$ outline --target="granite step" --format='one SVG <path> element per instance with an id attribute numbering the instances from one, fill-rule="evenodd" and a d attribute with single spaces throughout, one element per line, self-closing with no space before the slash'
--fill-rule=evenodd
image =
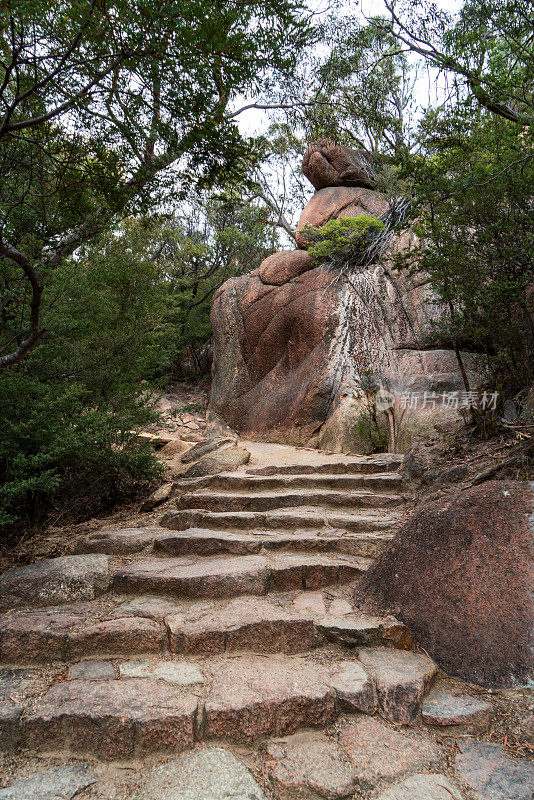
<path id="1" fill-rule="evenodd" d="M 318 529 L 322 528 L 341 529 L 351 532 L 364 532 L 387 531 L 400 520 L 400 514 L 389 511 L 376 512 L 363 510 L 352 513 L 347 511 L 323 508 L 318 506 L 303 506 L 296 508 L 282 508 L 264 512 L 252 511 L 217 512 L 200 509 L 187 509 L 167 512 L 160 521 L 160 526 L 173 530 L 185 530 L 189 528 L 202 528 L 214 530 L 250 530 L 254 529 L 265 530 L 293 530 L 309 528 Z"/>
<path id="2" fill-rule="evenodd" d="M 351 533 L 341 529 L 304 529 L 293 531 L 274 530 L 268 531 L 215 530 L 194 528 L 162 534 L 160 528 L 129 528 L 95 532 L 75 542 L 73 546 L 73 552 L 86 554 L 97 553 L 125 556 L 143 552 L 177 556 L 196 555 L 208 556 L 221 554 L 246 555 L 272 550 L 317 551 L 335 551 L 363 557 L 377 557 L 394 535 L 390 531 L 383 531 Z"/>
<path id="3" fill-rule="evenodd" d="M 353 613 L 348 601 L 331 602 L 321 591 L 302 591 L 282 594 L 272 593 L 265 597 L 245 595 L 230 599 L 203 601 L 173 601 L 153 596 L 141 596 L 126 600 L 116 599 L 67 607 L 59 606 L 29 611 L 14 611 L 0 617 L 0 664 L 23 664 L 59 662 L 69 663 L 90 658 L 120 658 L 135 655 L 179 653 L 201 655 L 241 650 L 294 653 L 307 651 L 330 641 L 348 647 L 381 645 L 404 648 L 411 647 L 413 638 L 407 628 L 392 617 L 381 618 Z"/>
<path id="4" fill-rule="evenodd" d="M 351 511 L 360 508 L 391 508 L 400 505 L 403 501 L 399 496 L 370 492 L 355 491 L 351 492 L 338 492 L 327 489 L 311 490 L 302 488 L 291 492 L 286 488 L 280 491 L 264 492 L 252 492 L 244 490 L 240 492 L 216 492 L 212 489 L 207 491 L 186 492 L 180 496 L 176 503 L 178 510 L 191 509 L 201 509 L 214 512 L 267 511 L 276 509 L 302 507 L 343 508 Z"/>
<path id="5" fill-rule="evenodd" d="M 113 576 L 113 590 L 118 593 L 145 593 L 194 598 L 212 598 L 244 594 L 263 595 L 272 590 L 286 591 L 301 589 L 316 589 L 327 585 L 350 581 L 360 577 L 372 563 L 369 559 L 332 554 L 326 555 L 283 554 L 266 556 L 253 555 L 230 558 L 151 558 L 136 562 L 118 569 Z"/>
<path id="6" fill-rule="evenodd" d="M 302 464 L 274 464 L 259 468 L 250 468 L 246 470 L 246 475 L 285 475 L 325 473 L 336 474 L 344 474 L 390 472 L 397 471 L 402 464 L 404 456 L 400 454 L 383 454 L 379 456 L 364 457 L 357 459 L 344 459 L 340 458 L 335 461 L 326 460 L 322 463 L 314 464 L 307 463 L 303 460 Z"/>
<path id="7" fill-rule="evenodd" d="M 223 603 L 196 603 L 184 610 L 166 617 L 165 622 L 169 631 L 170 648 L 172 652 L 189 655 L 212 655 L 230 651 L 249 650 L 258 653 L 301 653 L 333 642 L 353 648 L 359 646 L 384 646 L 404 649 L 412 646 L 413 638 L 409 630 L 393 617 L 377 617 L 355 613 L 346 613 L 342 616 L 337 615 L 336 604 L 329 603 L 317 592 L 303 592 L 289 599 L 286 595 L 263 597 L 242 596 Z"/>
<path id="8" fill-rule="evenodd" d="M 167 630 L 162 620 L 132 615 L 127 612 L 115 611 L 113 605 L 94 602 L 67 606 L 63 605 L 8 613 L 0 617 L 0 663 L 19 664 L 60 661 L 69 662 L 84 658 L 106 655 L 142 654 L 163 652 L 167 646 Z"/>
<path id="9" fill-rule="evenodd" d="M 226 553 L 236 555 L 256 554 L 263 551 L 280 550 L 307 551 L 335 551 L 361 557 L 375 558 L 382 552 L 393 537 L 393 533 L 389 531 L 360 532 L 352 533 L 339 529 L 303 529 L 292 532 L 284 531 L 233 531 L 190 528 L 183 531 L 178 531 L 158 536 L 153 542 L 154 551 L 165 555 L 180 556 L 197 555 L 208 556 Z M 100 538 L 98 544 L 109 549 L 109 544 Z"/>
<path id="10" fill-rule="evenodd" d="M 360 489 L 371 491 L 384 490 L 393 492 L 402 487 L 402 477 L 396 472 L 391 473 L 363 474 L 327 474 L 315 473 L 268 476 L 230 473 L 180 480 L 174 483 L 175 488 L 182 491 L 193 491 L 198 489 L 209 488 L 213 490 L 236 491 L 290 491 L 303 488 L 313 491 L 322 489 L 336 491 L 356 491 Z"/>
<path id="11" fill-rule="evenodd" d="M 240 744 L 253 744 L 269 736 L 284 736 L 302 728 L 322 728 L 334 720 L 338 713 L 335 690 L 331 685 L 330 671 L 300 657 L 221 656 L 197 665 L 181 661 L 182 668 L 189 664 L 198 675 L 200 681 L 192 686 L 188 677 L 185 685 L 149 678 L 133 678 L 94 680 L 79 679 L 57 682 L 27 707 L 19 709 L 19 740 L 26 749 L 43 753 L 67 750 L 73 753 L 89 754 L 105 761 L 140 758 L 162 753 L 177 753 L 190 748 L 198 741 L 218 739 Z"/>
<path id="12" fill-rule="evenodd" d="M 0 717 L 0 740 L 11 750 L 20 745 L 27 750 L 45 753 L 67 750 L 77 754 L 88 754 L 105 761 L 141 758 L 155 754 L 176 753 L 192 748 L 196 741 L 209 742 L 214 740 L 248 746 L 257 745 L 269 737 L 287 737 L 302 729 L 325 728 L 341 714 L 372 714 L 382 711 L 374 676 L 361 660 L 336 657 L 326 651 L 318 650 L 306 656 L 275 653 L 267 655 L 227 653 L 196 661 L 186 658 L 152 658 L 141 661 L 122 661 L 115 668 L 114 677 L 76 677 L 66 680 L 60 675 L 29 697 L 21 698 L 9 720 Z M 421 657 L 413 653 L 401 653 L 408 664 L 413 659 L 416 671 Z M 398 692 L 392 694 L 402 709 L 404 702 L 402 682 Z M 401 652 L 380 649 L 373 652 L 388 654 Z"/>

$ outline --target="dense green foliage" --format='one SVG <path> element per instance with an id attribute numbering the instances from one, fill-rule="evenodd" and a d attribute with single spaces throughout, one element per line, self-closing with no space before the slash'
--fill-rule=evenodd
<path id="1" fill-rule="evenodd" d="M 223 279 L 251 267 L 271 250 L 276 238 L 260 210 L 228 196 L 224 202 L 205 200 L 207 189 L 242 181 L 255 157 L 254 144 L 239 133 L 237 101 L 261 90 L 268 98 L 292 72 L 300 49 L 313 38 L 303 5 L 297 0 L 189 0 L 81 0 L 53 3 L 36 0 L 13 0 L 0 8 L 0 370 L 0 405 L 3 435 L 0 444 L 0 524 L 43 519 L 51 509 L 88 514 L 130 493 L 159 473 L 153 455 L 138 446 L 133 432 L 154 417 L 148 399 L 153 383 L 188 368 L 200 372 L 208 365 L 202 356 L 209 333 L 209 299 Z"/>
<path id="2" fill-rule="evenodd" d="M 532 213 L 534 198 L 534 161 L 527 136 L 507 122 L 483 113 L 457 112 L 440 120 L 441 137 L 434 136 L 428 148 L 433 157 L 414 161 L 413 180 L 418 199 L 416 229 L 423 239 L 418 265 L 428 273 L 433 288 L 447 310 L 436 329 L 436 338 L 440 341 L 483 353 L 488 356 L 493 386 L 499 389 L 502 399 L 515 396 L 534 381 L 534 307 L 532 293 L 534 282 L 534 232 Z"/>
<path id="3" fill-rule="evenodd" d="M 365 254 L 373 235 L 384 229 L 384 224 L 378 219 L 367 214 L 362 214 L 357 217 L 347 217 L 331 220 L 319 229 L 310 229 L 307 233 L 307 238 L 311 243 L 307 250 L 315 260 L 336 269 L 342 269 L 346 266 L 356 270 L 365 258 Z"/>
<path id="4" fill-rule="evenodd" d="M 233 108 L 238 98 L 261 90 L 267 93 L 290 76 L 300 50 L 312 37 L 299 0 L 188 0 L 84 0 L 50 3 L 39 0 L 14 0 L 0 9 L 0 140 L 0 268 L 8 272 L 10 287 L 4 304 L 7 314 L 0 335 L 0 369 L 19 361 L 40 339 L 40 305 L 46 302 L 48 275 L 63 259 L 125 215 L 154 208 L 156 201 L 184 195 L 194 189 L 242 177 L 254 156 L 253 143 L 241 137 L 237 124 L 239 109 Z"/>
<path id="5" fill-rule="evenodd" d="M 446 309 L 435 336 L 453 346 L 483 352 L 488 356 L 492 386 L 500 392 L 501 401 L 523 395 L 534 380 L 534 306 L 532 294 L 534 278 L 532 209 L 534 205 L 533 103 L 534 99 L 534 42 L 532 36 L 533 6 L 512 0 L 467 0 L 454 20 L 444 13 L 435 13 L 431 3 L 404 3 L 400 17 L 395 14 L 392 28 L 395 36 L 453 79 L 451 98 L 440 108 L 428 110 L 418 128 L 423 150 L 405 162 L 403 173 L 414 196 L 413 218 L 423 239 L 419 263 L 428 272 L 434 290 Z"/>
<path id="6" fill-rule="evenodd" d="M 152 451 L 137 441 L 135 432 L 156 418 L 151 400 L 159 385 L 174 377 L 199 377 L 210 363 L 201 357 L 210 335 L 209 314 L 211 293 L 223 280 L 253 267 L 272 250 L 273 232 L 259 208 L 233 206 L 227 201 L 211 201 L 205 209 L 190 208 L 188 215 L 130 219 L 100 237 L 53 271 L 47 286 L 50 303 L 43 313 L 44 336 L 24 360 L 2 376 L 0 387 L 0 412 L 3 422 L 3 435 L 0 445 L 0 527 L 20 520 L 37 521 L 49 513 L 81 516 L 107 508 L 162 474 Z"/>
<path id="7" fill-rule="evenodd" d="M 390 18 L 375 23 L 375 27 L 393 36 L 400 49 L 408 49 L 422 58 L 427 65 L 434 67 L 448 78 L 456 100 L 461 102 L 465 98 L 495 115 L 519 125 L 532 127 L 534 123 L 534 41 L 532 34 L 534 23 L 534 6 L 530 0 L 465 0 L 456 14 L 438 7 L 435 0 L 383 0 Z"/>
<path id="8" fill-rule="evenodd" d="M 65 514 L 80 516 L 107 508 L 118 499 L 127 496 L 158 476 L 160 470 L 150 450 L 135 441 L 135 431 L 156 417 L 142 394 L 143 382 L 147 369 L 154 369 L 155 355 L 151 333 L 157 320 L 158 291 L 154 266 L 121 252 L 120 258 L 92 257 L 90 261 L 67 262 L 56 269 L 50 287 L 50 296 L 54 300 L 43 316 L 46 333 L 24 361 L 3 375 L 0 384 L 0 411 L 3 433 L 0 442 L 0 525 L 22 521 L 39 522 L 52 510 L 56 517 Z"/>

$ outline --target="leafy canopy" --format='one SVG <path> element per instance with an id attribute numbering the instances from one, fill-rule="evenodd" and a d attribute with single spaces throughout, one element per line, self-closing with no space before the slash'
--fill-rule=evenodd
<path id="1" fill-rule="evenodd" d="M 299 52 L 312 37 L 303 4 L 297 0 L 150 0 L 85 0 L 51 3 L 40 0 L 13 0 L 0 8 L 0 60 L 4 68 L 0 94 L 0 261 L 8 262 L 10 290 L 8 297 L 17 324 L 0 333 L 0 367 L 8 367 L 24 356 L 39 340 L 42 298 L 50 270 L 119 217 L 151 208 L 164 198 L 243 175 L 253 157 L 251 145 L 241 137 L 237 125 L 239 110 L 234 108 L 237 98 L 258 92 L 273 93 L 278 83 L 290 77 Z"/>

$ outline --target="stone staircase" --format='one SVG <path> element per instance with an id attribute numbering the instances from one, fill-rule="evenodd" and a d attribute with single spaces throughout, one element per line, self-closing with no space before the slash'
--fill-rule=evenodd
<path id="1" fill-rule="evenodd" d="M 0 702 L 0 749 L 70 761 L 82 755 L 99 761 L 136 760 L 180 753 L 205 743 L 252 747 L 260 755 L 271 740 L 337 724 L 346 730 L 364 715 L 379 713 L 387 723 L 413 725 L 420 720 L 422 702 L 438 671 L 428 656 L 413 651 L 412 633 L 393 617 L 377 618 L 354 613 L 351 601 L 357 581 L 389 541 L 402 514 L 403 498 L 398 455 L 373 458 L 331 458 L 323 463 L 272 465 L 243 472 L 178 481 L 172 510 L 165 511 L 159 527 L 100 531 L 77 542 L 72 555 L 13 570 L 0 577 L 0 661 L 7 694 Z M 345 797 L 349 794 L 284 794 L 275 776 L 269 782 L 271 797 Z M 439 759 L 431 748 L 428 763 Z"/>

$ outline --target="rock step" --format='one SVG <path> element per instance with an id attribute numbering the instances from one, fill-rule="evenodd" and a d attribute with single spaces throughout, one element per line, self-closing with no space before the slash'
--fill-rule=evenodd
<path id="1" fill-rule="evenodd" d="M 345 646 L 384 645 L 405 648 L 411 647 L 414 638 L 405 626 L 392 617 L 380 618 L 353 613 L 349 603 L 343 599 L 330 603 L 318 592 L 301 592 L 293 596 L 272 594 L 268 597 L 242 596 L 228 601 L 174 602 L 155 597 L 139 597 L 112 606 L 108 603 L 79 604 L 73 607 L 53 607 L 31 611 L 13 612 L 0 619 L 0 663 L 38 663 L 55 661 L 70 662 L 83 658 L 114 657 L 149 654 L 178 653 L 201 655 L 240 650 L 293 653 L 306 651 L 331 641 Z"/>
<path id="2" fill-rule="evenodd" d="M 326 461 L 318 464 L 303 463 L 299 464 L 281 464 L 271 465 L 260 468 L 250 468 L 246 470 L 246 475 L 258 475 L 262 476 L 329 473 L 334 474 L 351 474 L 364 473 L 368 474 L 384 472 L 390 472 L 398 470 L 403 461 L 403 454 L 385 454 L 380 457 L 372 457 L 331 462 Z"/>
<path id="3" fill-rule="evenodd" d="M 177 509 L 202 509 L 215 512 L 268 511 L 275 509 L 301 507 L 301 506 L 330 508 L 341 507 L 348 510 L 360 508 L 389 508 L 400 505 L 403 501 L 399 496 L 369 492 L 336 492 L 328 489 L 314 490 L 303 489 L 292 491 L 284 490 L 277 492 L 252 493 L 245 490 L 241 492 L 216 492 L 212 490 L 205 491 L 187 492 L 181 495 L 176 504 Z"/>
<path id="4" fill-rule="evenodd" d="M 378 706 L 374 681 L 360 661 L 344 660 L 325 662 L 320 658 L 275 655 L 268 657 L 250 656 L 216 656 L 199 663 L 184 660 L 121 664 L 122 678 L 95 680 L 76 679 L 55 683 L 42 694 L 19 706 L 7 740 L 0 736 L 8 746 L 18 743 L 32 751 L 48 752 L 68 749 L 72 752 L 90 754 L 104 760 L 129 759 L 157 753 L 179 752 L 192 747 L 196 740 L 224 740 L 238 744 L 251 745 L 268 737 L 290 735 L 302 728 L 322 728 L 333 722 L 341 711 L 373 714 Z M 419 666 L 416 662 L 412 679 L 420 686 Z M 420 655 L 405 653 L 406 659 L 420 660 Z M 375 657 L 391 651 L 378 648 Z M 128 677 L 134 675 L 151 675 L 156 677 Z M 0 734 L 6 733 L 0 721 Z M 403 704 L 402 691 L 398 703 Z"/>
<path id="5" fill-rule="evenodd" d="M 103 607 L 97 603 L 72 606 L 56 606 L 27 611 L 12 612 L 0 618 L 0 663 L 35 663 L 57 661 L 67 662 L 99 655 L 111 655 L 155 653 L 163 652 L 167 645 L 167 630 L 161 620 L 138 617 Z"/>
<path id="6" fill-rule="evenodd" d="M 327 585 L 350 581 L 360 577 L 372 563 L 370 559 L 352 557 L 291 554 L 264 556 L 254 555 L 231 558 L 152 558 L 131 564 L 118 570 L 113 576 L 113 589 L 119 593 L 146 593 L 195 598 L 212 598 L 245 594 L 262 595 L 272 590 L 287 591 L 301 589 L 317 589 Z"/>
<path id="7" fill-rule="evenodd" d="M 188 479 L 184 479 L 175 482 L 175 488 L 182 491 L 191 491 L 204 488 L 217 489 L 228 491 L 272 491 L 276 490 L 289 491 L 302 488 L 313 490 L 324 489 L 337 491 L 365 489 L 371 491 L 381 490 L 394 491 L 402 486 L 402 477 L 396 473 L 364 474 L 302 474 L 263 476 L 226 473 L 219 475 Z"/>
<path id="8" fill-rule="evenodd" d="M 189 509 L 167 512 L 160 521 L 160 526 L 174 530 L 185 530 L 189 528 L 203 528 L 215 530 L 241 529 L 284 530 L 293 530 L 309 528 L 335 528 L 353 532 L 387 531 L 400 520 L 400 515 L 389 512 L 375 513 L 363 510 L 356 513 L 352 513 L 317 507 L 302 506 L 297 509 L 279 509 L 263 512 L 250 511 L 214 512 L 201 509 Z"/>
<path id="9" fill-rule="evenodd" d="M 154 552 L 175 556 L 200 555 L 207 556 L 225 553 L 236 555 L 256 554 L 262 551 L 275 550 L 316 551 L 335 551 L 356 556 L 372 558 L 377 557 L 393 537 L 393 532 L 383 531 L 350 533 L 339 529 L 305 529 L 292 532 L 284 531 L 251 531 L 221 531 L 197 528 L 191 528 L 159 536 L 154 541 Z"/>
<path id="10" fill-rule="evenodd" d="M 329 641 L 351 646 L 375 646 L 410 647 L 414 641 L 409 629 L 393 617 L 381 618 L 352 613 L 337 618 L 335 603 L 331 612 L 327 612 L 324 600 L 318 593 L 299 594 L 293 601 L 282 598 L 239 597 L 224 604 L 195 604 L 188 609 L 167 617 L 165 621 L 169 631 L 171 652 L 192 655 L 210 655 L 239 650 L 251 650 L 258 653 L 301 653 L 324 645 Z"/>
<path id="11" fill-rule="evenodd" d="M 377 557 L 394 535 L 388 531 L 361 532 L 351 533 L 341 529 L 304 529 L 292 531 L 275 530 L 265 531 L 234 531 L 193 528 L 166 534 L 161 534 L 161 528 L 130 528 L 96 532 L 74 542 L 73 552 L 86 554 L 101 553 L 113 555 L 129 555 L 141 552 L 178 556 L 191 555 L 209 556 L 225 553 L 236 555 L 254 554 L 264 550 L 335 551 L 363 557 Z"/>

